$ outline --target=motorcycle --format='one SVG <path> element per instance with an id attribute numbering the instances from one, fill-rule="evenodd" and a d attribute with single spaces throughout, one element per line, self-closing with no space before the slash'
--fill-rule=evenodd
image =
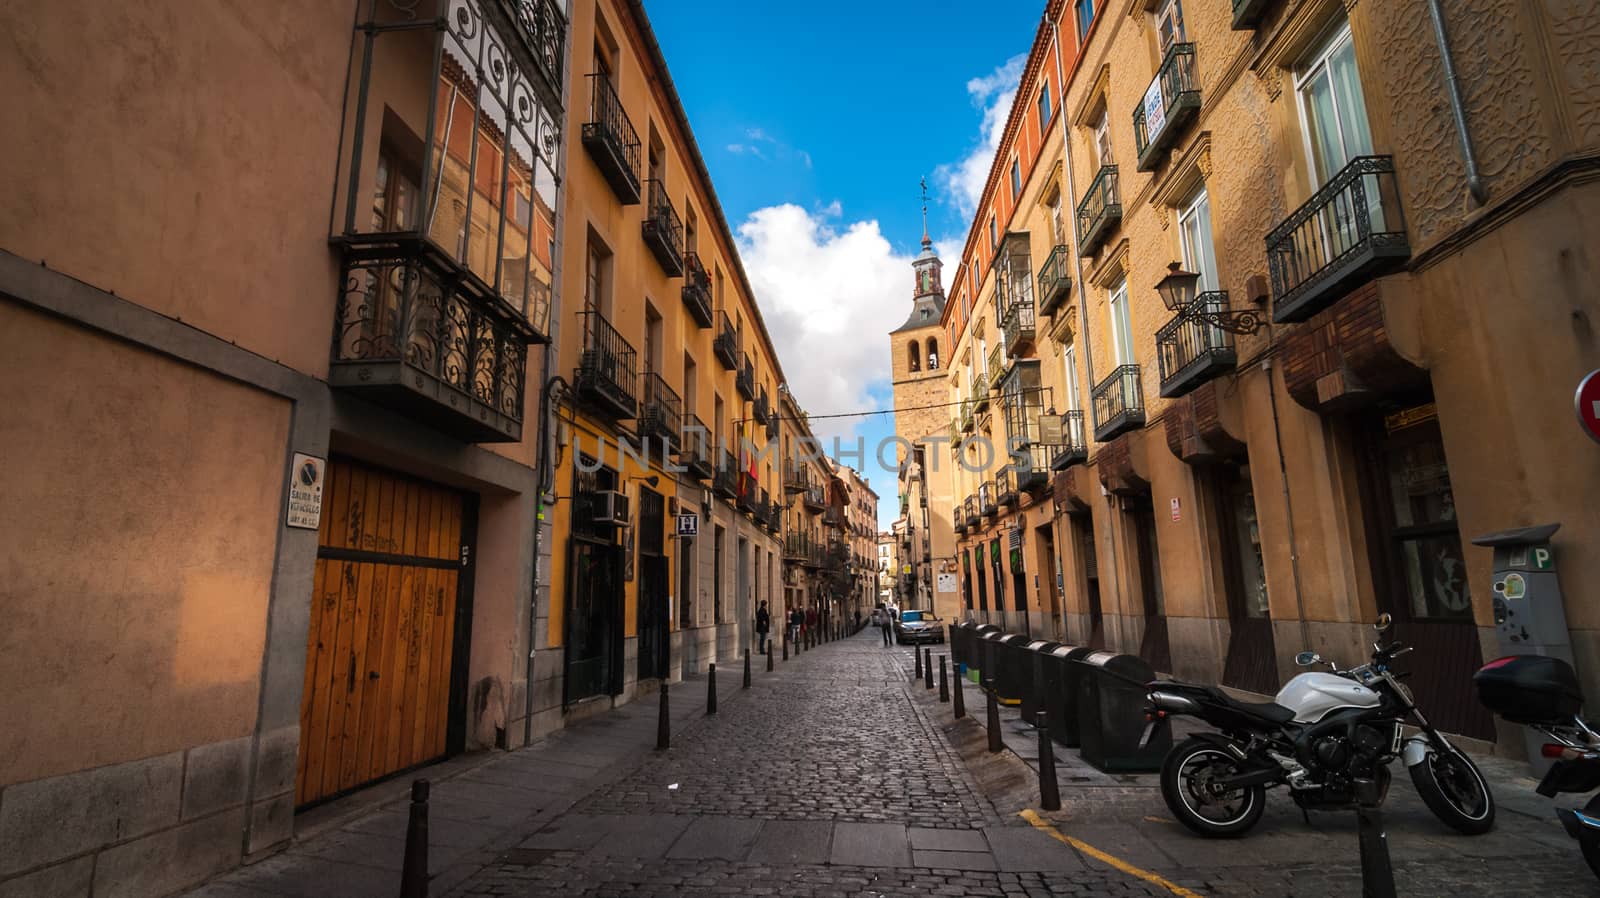
<path id="1" fill-rule="evenodd" d="M 1219 731 L 1195 734 L 1168 753 L 1161 775 L 1162 797 L 1175 816 L 1188 828 L 1207 837 L 1238 837 L 1250 830 L 1264 813 L 1266 788 L 1286 785 L 1301 811 L 1344 809 L 1381 804 L 1390 783 L 1389 762 L 1401 757 L 1423 801 L 1442 822 L 1465 834 L 1480 834 L 1492 829 L 1496 809 L 1488 784 L 1472 760 L 1429 723 L 1390 664 L 1412 650 L 1394 641 L 1386 646 L 1375 642 L 1370 662 L 1344 671 L 1310 651 L 1295 656 L 1301 668 L 1328 662 L 1332 673 L 1310 672 L 1297 675 L 1268 703 L 1249 703 L 1232 698 L 1216 687 L 1160 680 L 1149 685 L 1150 716 L 1188 715 L 1201 719 Z M 1390 628 L 1391 618 L 1383 613 L 1375 626 L 1380 635 Z M 1412 720 L 1420 731 L 1407 740 L 1401 727 Z"/>
<path id="2" fill-rule="evenodd" d="M 1473 677 L 1481 702 L 1496 714 L 1513 723 L 1523 724 L 1555 740 L 1542 746 L 1541 756 L 1555 761 L 1536 788 L 1538 794 L 1552 798 L 1562 793 L 1588 793 L 1600 788 L 1600 734 L 1579 715 L 1584 699 L 1573 667 L 1557 657 L 1531 656 L 1509 656 L 1486 663 Z M 1600 795 L 1595 796 L 1580 810 L 1560 807 L 1556 812 L 1567 834 L 1578 841 L 1585 860 L 1595 876 L 1600 876 Z"/>

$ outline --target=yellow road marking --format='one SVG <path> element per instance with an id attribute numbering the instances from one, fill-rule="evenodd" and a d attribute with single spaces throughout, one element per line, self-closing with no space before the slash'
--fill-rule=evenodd
<path id="1" fill-rule="evenodd" d="M 1024 809 L 1019 815 L 1035 827 L 1057 840 L 1121 871 L 1164 889 L 1181 898 L 1204 898 L 1197 893 L 1176 884 L 1156 874 L 1133 865 L 1077 839 L 1062 833 L 1031 809 Z"/>

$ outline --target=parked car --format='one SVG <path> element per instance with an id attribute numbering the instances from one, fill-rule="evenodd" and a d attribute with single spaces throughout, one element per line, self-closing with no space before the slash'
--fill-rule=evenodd
<path id="1" fill-rule="evenodd" d="M 906 610 L 901 612 L 894 626 L 895 639 L 898 644 L 942 643 L 945 639 L 944 628 L 941 622 L 932 612 L 921 610 Z"/>

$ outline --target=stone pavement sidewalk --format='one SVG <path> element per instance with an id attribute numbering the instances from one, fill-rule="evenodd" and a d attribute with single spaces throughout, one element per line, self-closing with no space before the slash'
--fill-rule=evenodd
<path id="1" fill-rule="evenodd" d="M 634 768 L 655 749 L 658 695 L 652 693 L 631 704 L 575 724 L 525 748 L 507 753 L 484 752 L 458 757 L 306 813 L 298 823 L 296 843 L 282 853 L 229 873 L 189 893 L 187 898 L 338 898 L 391 897 L 398 893 L 408 817 L 410 783 L 413 776 L 430 779 L 430 865 L 432 894 L 442 894 L 590 794 Z M 672 738 L 678 739 L 706 721 L 706 677 L 696 675 L 670 687 Z M 741 700 L 740 670 L 719 676 L 719 711 Z"/>

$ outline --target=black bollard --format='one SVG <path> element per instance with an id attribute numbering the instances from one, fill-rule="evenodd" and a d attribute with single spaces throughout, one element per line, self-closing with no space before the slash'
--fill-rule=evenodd
<path id="1" fill-rule="evenodd" d="M 934 687 L 932 658 L 931 655 L 931 649 L 924 648 L 924 657 L 923 670 L 925 682 L 925 688 L 931 691 Z"/>
<path id="2" fill-rule="evenodd" d="M 785 661 L 789 660 L 789 654 L 787 634 L 786 633 L 782 641 L 782 660 Z"/>
<path id="3" fill-rule="evenodd" d="M 742 690 L 750 688 L 751 682 L 751 663 L 750 654 L 748 650 L 744 653 L 743 666 Z"/>
<path id="4" fill-rule="evenodd" d="M 1358 805 L 1356 813 L 1358 817 L 1358 831 L 1363 888 L 1362 898 L 1397 898 L 1396 886 L 1380 807 Z"/>
<path id="5" fill-rule="evenodd" d="M 1047 723 L 1047 712 L 1041 710 L 1035 712 L 1038 740 L 1039 762 L 1039 774 L 1041 797 L 1041 807 L 1048 812 L 1060 810 L 1061 804 L 1052 742 Z"/>
<path id="6" fill-rule="evenodd" d="M 668 690 L 668 682 L 663 678 L 660 688 L 659 708 L 658 713 L 657 750 L 667 750 L 670 746 L 670 720 Z"/>
<path id="7" fill-rule="evenodd" d="M 913 647 L 913 653 L 915 661 L 915 667 L 912 676 L 912 680 L 922 679 L 923 675 L 922 662 L 922 653 L 915 647 Z"/>
<path id="8" fill-rule="evenodd" d="M 953 706 L 953 715 L 956 720 L 966 716 L 966 712 L 964 702 L 964 687 L 963 680 L 958 671 L 954 679 Z"/>
<path id="9" fill-rule="evenodd" d="M 947 675 L 947 656 L 941 655 L 939 661 L 939 702 L 944 703 L 949 702 L 950 698 L 948 678 Z"/>
<path id="10" fill-rule="evenodd" d="M 983 690 L 986 696 L 988 748 L 989 752 L 996 753 L 1002 752 L 1004 747 L 1000 728 L 1000 721 L 996 691 L 994 682 L 992 678 L 986 678 L 983 684 Z"/>
<path id="11" fill-rule="evenodd" d="M 716 670 L 715 663 L 708 664 L 708 681 L 706 714 L 709 716 L 717 713 Z"/>
<path id="12" fill-rule="evenodd" d="M 429 834 L 428 814 L 429 780 L 418 779 L 413 782 L 401 877 L 400 898 L 428 898 L 428 856 Z"/>
<path id="13" fill-rule="evenodd" d="M 766 672 L 772 672 L 774 668 L 774 653 L 772 649 L 770 639 L 767 643 L 766 660 Z"/>

